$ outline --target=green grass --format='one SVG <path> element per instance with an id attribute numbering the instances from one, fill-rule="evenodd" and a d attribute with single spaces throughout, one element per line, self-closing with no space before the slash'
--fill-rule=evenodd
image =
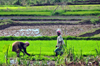
<path id="1" fill-rule="evenodd" d="M 19 6 L 17 7 L 13 7 L 7 6 L 9 7 L 5 6 L 7 7 L 0 7 L 0 16 L 4 16 L 8 15 L 11 16 L 16 15 L 17 16 L 21 15 L 24 16 L 22 15 L 31 16 L 29 15 L 34 16 L 51 16 L 53 12 L 55 9 L 56 7 L 57 9 L 57 5 L 53 5 L 55 6 L 36 6 L 28 7 L 30 6 L 26 7 Z M 68 5 L 64 6 L 61 7 L 60 5 L 58 8 L 56 11 L 56 13 L 55 11 L 53 15 L 81 15 L 79 16 L 84 15 L 99 15 L 100 13 L 100 5 Z"/>
<path id="2" fill-rule="evenodd" d="M 14 15 L 20 15 L 18 16 L 23 15 L 23 16 L 26 15 L 38 15 L 36 16 L 40 15 L 44 16 L 42 15 L 46 16 L 50 16 L 52 14 L 49 12 L 0 12 L 1 17 L 2 16 L 7 15 L 7 16 Z"/>
<path id="3" fill-rule="evenodd" d="M 100 42 L 100 41 L 90 40 L 76 40 L 78 41 L 74 40 L 70 41 L 72 40 L 68 41 L 68 48 L 72 48 L 70 47 L 74 48 L 74 52 L 77 54 L 81 53 L 80 52 L 80 50 L 82 50 L 82 54 L 85 55 L 95 55 L 96 54 L 95 49 L 99 49 L 97 48 L 100 47 L 100 44 L 98 47 L 97 43 L 98 45 Z"/>
<path id="4" fill-rule="evenodd" d="M 27 48 L 27 52 L 31 54 L 36 54 L 34 55 L 39 54 L 40 54 L 40 46 L 41 48 L 41 54 L 44 55 L 54 55 L 55 45 L 56 47 L 56 41 L 28 41 L 30 42 L 30 46 L 28 47 Z M 5 62 L 4 59 L 4 55 L 3 51 L 4 49 L 3 50 L 4 45 L 10 45 L 10 47 L 8 55 L 10 57 L 16 57 L 16 53 L 14 52 L 12 52 L 12 43 L 16 41 L 0 41 L 0 62 Z M 21 42 L 25 42 L 27 41 L 23 41 Z M 22 52 L 21 55 L 23 55 Z"/>
<path id="5" fill-rule="evenodd" d="M 71 15 L 78 16 L 81 15 L 79 16 L 88 15 L 96 15 L 100 14 L 100 11 L 77 11 L 73 12 L 68 12 L 61 14 L 64 15 Z"/>
<path id="6" fill-rule="evenodd" d="M 94 40 L 96 41 L 92 40 L 87 40 L 89 41 L 85 40 L 67 40 L 67 48 L 74 48 L 75 55 L 76 54 L 80 54 L 81 49 L 82 50 L 82 54 L 85 55 L 96 55 L 96 53 L 95 49 L 99 49 L 97 48 L 100 47 L 100 41 Z M 41 55 L 50 55 L 48 56 L 53 55 L 54 55 L 54 52 L 56 44 L 56 40 L 46 40 L 48 41 L 44 40 L 35 40 L 37 41 L 32 40 L 34 41 L 29 41 L 30 45 L 31 46 L 27 47 L 27 52 L 34 55 L 40 54 L 40 47 L 41 49 Z M 16 41 L 0 41 L 0 61 L 3 62 L 4 56 L 3 49 L 4 51 L 3 46 L 6 45 L 10 45 L 10 47 L 8 55 L 10 57 L 16 57 L 16 53 L 14 52 L 12 52 L 12 43 Z M 22 52 L 21 55 L 23 55 Z M 24 42 L 26 41 L 21 41 Z"/>
<path id="7" fill-rule="evenodd" d="M 51 16 L 52 14 L 52 12 L 23 12 L 25 11 L 21 12 L 16 12 L 12 11 L 14 12 L 0 12 L 0 16 Z M 74 12 L 69 11 L 65 12 L 55 12 L 54 15 L 58 15 L 67 16 L 81 16 L 94 15 L 96 16 L 100 14 L 100 11 L 76 11 Z"/>
<path id="8" fill-rule="evenodd" d="M 10 6 L 3 6 L 5 7 L 1 6 L 0 9 L 13 9 L 11 10 L 16 9 L 18 10 L 23 9 L 27 9 L 25 10 L 30 9 L 35 11 L 36 10 L 53 10 L 59 5 L 54 5 L 52 6 L 34 6 L 28 7 L 30 6 L 26 7 L 18 6 L 19 7 L 15 6 L 14 7 Z M 71 10 L 93 10 L 100 9 L 100 5 L 68 5 L 64 6 L 63 4 L 64 9 Z M 58 10 L 63 10 L 62 6 L 59 6 Z"/>

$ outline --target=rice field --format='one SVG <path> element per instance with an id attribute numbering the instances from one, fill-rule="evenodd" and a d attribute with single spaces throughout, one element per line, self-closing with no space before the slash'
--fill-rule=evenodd
<path id="1" fill-rule="evenodd" d="M 42 16 L 40 15 L 45 16 L 50 16 L 51 12 L 0 12 L 0 15 L 3 16 L 12 16 L 10 15 L 17 16 L 15 15 L 21 16 L 25 16 L 29 15 L 30 16 L 35 15 L 33 16 L 37 15 L 35 16 Z"/>
<path id="2" fill-rule="evenodd" d="M 58 5 L 54 5 L 56 6 L 40 6 L 24 7 L 19 6 L 15 7 L 0 7 L 0 16 L 18 16 L 20 18 L 19 16 L 50 16 L 54 19 L 55 18 L 51 16 L 51 15 L 55 16 L 56 15 L 65 16 L 65 20 L 67 15 L 71 16 L 75 16 L 74 18 L 80 19 L 78 18 L 80 18 L 84 15 L 85 16 L 87 16 L 87 17 L 85 17 L 86 19 L 88 16 L 86 15 L 90 15 L 90 16 L 93 15 L 91 16 L 96 15 L 94 16 L 100 15 L 100 5 L 63 5 L 58 7 Z M 77 55 L 82 53 L 82 54 L 87 56 L 90 55 L 97 55 L 96 50 L 100 53 L 99 49 L 100 45 L 100 41 L 94 40 L 67 40 L 67 49 L 73 49 L 75 54 Z M 54 50 L 57 48 L 55 48 L 57 41 L 55 40 L 29 40 L 30 45 L 27 48 L 27 52 L 33 55 L 38 55 L 40 54 L 46 56 L 44 55 L 49 56 L 53 56 L 55 55 Z M 14 52 L 12 52 L 12 43 L 16 41 L 14 40 L 12 41 L 0 41 L 0 63 L 3 63 L 5 59 L 3 58 L 5 58 L 5 54 L 6 50 L 7 50 L 5 46 L 11 46 L 9 47 L 8 56 L 9 58 L 14 57 L 16 57 L 16 53 Z M 70 31 L 73 31 L 73 29 L 66 28 Z M 48 30 L 44 30 L 45 34 L 46 35 L 47 35 L 46 32 Z M 57 9 L 54 13 L 53 15 L 53 11 L 55 10 L 56 7 Z M 21 42 L 25 42 L 28 40 L 24 40 Z M 86 29 L 84 30 L 86 30 L 88 26 L 86 27 L 83 25 Z M 71 27 L 70 25 L 68 26 L 72 28 L 73 28 L 73 26 Z M 75 26 L 75 30 L 76 28 L 77 30 L 77 26 Z M 49 17 L 45 17 L 49 19 L 50 19 Z M 62 17 L 59 18 L 64 19 L 64 17 L 60 18 Z M 47 28 L 48 28 L 48 26 L 44 27 Z M 80 17 L 76 17 L 76 15 L 78 16 Z M 71 34 L 72 32 L 68 33 Z M 41 17 L 42 20 L 43 17 Z M 23 55 L 22 52 L 21 55 Z M 71 17 L 67 18 L 68 19 Z M 52 27 L 54 26 L 49 26 Z M 100 35 L 95 35 L 98 36 Z M 17 40 L 20 41 L 22 40 Z M 64 41 L 66 42 L 65 39 Z M 38 18 L 40 17 L 36 17 Z M 80 27 L 82 27 L 81 25 Z M 89 28 L 91 28 L 90 26 Z M 75 33 L 76 30 L 74 32 Z M 50 34 L 49 32 L 48 34 Z"/>
<path id="3" fill-rule="evenodd" d="M 57 5 L 53 5 L 55 6 L 38 6 L 24 7 L 18 6 L 20 7 L 0 7 L 0 16 L 31 16 L 29 15 L 34 16 L 47 16 L 56 15 L 60 15 L 64 16 L 65 15 L 70 15 L 68 16 L 72 15 L 70 16 L 75 15 L 73 16 L 79 15 L 77 16 L 81 15 L 79 16 L 83 15 L 81 16 L 86 15 L 84 16 L 89 15 L 96 15 L 96 16 L 100 14 L 100 5 L 61 5 L 63 6 Z"/>
<path id="4" fill-rule="evenodd" d="M 82 15 L 80 16 L 87 15 L 96 15 L 100 14 L 100 11 L 77 11 L 75 12 L 68 12 L 61 14 L 63 15 L 67 15 L 65 16 L 70 15 L 77 15 L 75 16 Z"/>
<path id="5" fill-rule="evenodd" d="M 99 52 L 100 42 L 100 41 L 94 40 L 96 41 L 92 40 L 67 40 L 67 49 L 72 49 L 70 48 L 74 49 L 74 53 L 76 54 L 80 54 L 82 50 L 82 54 L 85 55 L 96 55 L 96 50 L 95 50 L 96 48 Z M 29 41 L 30 44 L 27 48 L 27 52 L 33 55 L 36 55 L 41 53 L 41 55 L 49 55 L 47 56 L 55 55 L 54 51 L 56 48 L 55 49 L 56 44 L 56 40 L 35 40 L 37 41 L 32 40 L 34 41 Z M 2 48 L 6 45 L 7 47 L 7 45 L 11 45 L 10 46 L 8 54 L 8 57 L 16 57 L 16 53 L 14 52 L 12 52 L 12 43 L 16 41 L 0 41 L 0 61 L 3 62 L 5 54 L 3 53 L 7 50 L 4 50 L 7 48 Z M 22 41 L 22 42 L 26 42 L 24 41 L 26 40 Z M 21 55 L 23 55 L 22 52 Z"/>
<path id="6" fill-rule="evenodd" d="M 93 10 L 100 9 L 100 5 L 62 5 L 61 7 L 60 5 L 58 9 L 63 10 L 62 8 L 64 7 L 65 9 L 70 10 Z M 15 10 L 13 9 L 17 10 L 15 9 L 19 10 L 24 9 L 26 10 L 27 9 L 31 10 L 29 9 L 34 10 L 53 10 L 59 5 L 55 5 L 51 6 L 33 6 L 29 7 L 31 6 L 25 7 L 19 6 L 15 7 L 11 7 L 7 6 L 6 7 L 0 6 L 0 9 L 10 9 Z"/>

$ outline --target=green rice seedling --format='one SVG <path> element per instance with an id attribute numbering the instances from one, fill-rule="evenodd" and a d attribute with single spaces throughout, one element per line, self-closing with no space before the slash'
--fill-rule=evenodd
<path id="1" fill-rule="evenodd" d="M 97 42 L 96 46 L 97 44 L 97 48 L 95 48 L 95 49 L 97 56 L 100 56 L 100 48 L 98 42 Z"/>
<path id="2" fill-rule="evenodd" d="M 31 59 L 32 61 L 32 56 L 28 56 L 30 57 L 24 55 L 24 56 L 18 58 L 18 65 L 25 65 L 29 66 L 30 64 Z"/>
<path id="3" fill-rule="evenodd" d="M 18 63 L 19 65 L 22 64 L 21 61 L 20 57 L 19 59 L 18 57 Z"/>
<path id="4" fill-rule="evenodd" d="M 82 50 L 80 50 L 80 60 L 84 59 L 83 58 Z"/>
<path id="5" fill-rule="evenodd" d="M 82 50 L 81 49 L 80 54 L 75 54 L 74 50 L 74 46 L 73 48 L 66 48 L 65 55 L 64 53 L 65 57 L 64 55 L 65 59 L 65 63 L 72 62 L 76 63 L 83 60 Z"/>
<path id="6" fill-rule="evenodd" d="M 89 15 L 96 15 L 100 14 L 100 11 L 79 11 L 75 12 L 66 12 L 61 15 L 70 15 L 77 16 L 81 16 L 86 15 L 84 16 Z"/>
<path id="7" fill-rule="evenodd" d="M 28 65 L 28 63 L 27 56 L 23 56 L 24 60 L 20 61 L 23 63 L 21 64 Z"/>
<path id="8" fill-rule="evenodd" d="M 63 46 L 63 51 L 62 49 L 63 55 L 58 55 L 57 58 L 56 63 L 54 64 L 59 65 L 65 65 L 65 61 L 64 61 L 67 54 L 67 40 L 65 40 L 65 46 Z"/>
<path id="9" fill-rule="evenodd" d="M 69 48 L 68 50 L 67 45 L 67 40 L 65 40 L 65 46 L 62 48 L 64 48 L 63 53 L 64 51 L 63 55 L 60 56 L 59 54 L 57 57 L 56 65 L 65 65 L 65 62 L 69 60 L 70 61 L 74 61 L 76 58 L 74 51 L 74 48 Z"/>
<path id="10" fill-rule="evenodd" d="M 32 64 L 35 66 L 40 66 L 40 62 L 38 61 L 36 61 Z"/>
<path id="11" fill-rule="evenodd" d="M 3 49 L 4 57 L 5 55 L 5 59 L 7 66 L 9 63 L 8 56 L 10 45 L 4 45 Z"/>
<path id="12" fill-rule="evenodd" d="M 76 59 L 74 58 L 78 57 L 80 57 L 76 55 L 81 55 L 80 47 L 82 51 L 82 55 L 87 55 L 85 56 L 90 55 L 97 55 L 95 49 L 99 50 L 98 49 L 100 41 L 94 40 L 96 41 L 92 40 L 68 40 L 66 41 L 65 39 L 65 44 L 67 47 L 65 50 L 64 54 L 61 56 L 65 58 L 66 56 L 67 58 L 68 53 L 70 56 L 72 52 L 72 55 L 74 52 L 74 56 L 73 57 L 75 61 Z M 27 47 L 27 52 L 28 52 L 33 55 L 36 55 L 32 57 L 32 60 L 39 60 L 40 48 L 40 43 L 41 45 L 41 53 L 40 57 L 41 59 L 45 59 L 46 58 L 42 57 L 42 55 L 45 56 L 43 55 L 47 56 L 46 55 L 50 56 L 54 56 L 54 52 L 56 44 L 56 40 L 41 40 L 43 41 L 39 40 L 34 40 L 36 41 L 29 40 L 30 45 L 31 46 Z M 14 52 L 12 52 L 12 45 L 11 45 L 14 41 L 15 42 L 15 40 L 13 41 L 0 41 L 0 49 L 1 47 L 0 52 L 0 62 L 5 63 L 3 59 L 2 61 L 4 54 L 3 52 L 2 54 L 3 49 L 1 49 L 5 46 L 3 45 L 10 45 L 8 57 L 8 58 L 12 57 L 16 57 L 16 53 Z M 21 41 L 23 40 L 17 40 L 20 41 L 25 42 L 25 40 Z M 27 58 L 27 55 L 25 55 L 27 60 L 28 59 L 30 58 Z M 57 58 L 52 59 L 55 60 L 57 60 Z M 98 48 L 96 44 L 98 43 Z M 21 59 L 23 60 L 23 56 Z M 23 55 L 22 52 L 21 55 Z M 74 47 L 74 51 L 73 49 Z"/>
<path id="13" fill-rule="evenodd" d="M 32 61 L 32 56 L 30 56 L 28 61 L 27 62 L 27 66 L 30 66 L 30 61 Z"/>
<path id="14" fill-rule="evenodd" d="M 46 10 L 53 10 L 57 7 L 59 6 L 57 5 L 53 5 L 55 6 L 37 6 L 27 7 L 17 6 L 11 7 L 13 6 L 4 6 L 6 7 L 1 6 L 0 9 L 5 9 L 18 10 L 22 10 L 27 11 L 32 10 L 36 11 L 39 10 L 37 11 Z M 66 5 L 65 9 L 64 10 L 95 10 L 100 9 L 100 5 Z M 62 7 L 61 6 L 56 10 L 63 10 Z"/>
<path id="15" fill-rule="evenodd" d="M 40 47 L 40 52 L 39 57 L 41 57 L 41 44 Z"/>
<path id="16" fill-rule="evenodd" d="M 63 10 L 62 7 L 59 7 L 56 5 L 53 6 L 40 6 L 26 7 L 0 7 L 0 15 L 2 16 L 6 15 L 10 16 L 8 15 L 13 16 L 13 15 L 24 16 L 31 16 L 29 15 L 34 16 L 51 16 L 52 14 L 52 13 L 56 7 L 58 7 L 56 11 L 53 15 L 99 15 L 100 13 L 99 14 L 100 6 L 100 5 L 67 5 Z M 31 11 L 31 15 L 30 13 Z"/>
<path id="17" fill-rule="evenodd" d="M 74 60 L 74 55 L 75 57 L 74 53 L 74 49 L 70 48 L 68 49 L 67 50 L 67 57 L 71 59 L 69 60 L 72 61 Z"/>
<path id="18" fill-rule="evenodd" d="M 50 16 L 51 14 L 51 12 L 0 12 L 0 15 L 3 16 Z"/>
<path id="19" fill-rule="evenodd" d="M 41 66 L 47 66 L 48 64 L 47 65 L 47 60 L 42 60 Z"/>

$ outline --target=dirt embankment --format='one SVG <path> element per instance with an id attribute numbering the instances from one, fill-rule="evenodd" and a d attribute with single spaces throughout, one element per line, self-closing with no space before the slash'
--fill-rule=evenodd
<path id="1" fill-rule="evenodd" d="M 17 21 L 79 21 L 83 19 L 12 19 L 10 20 Z"/>
<path id="2" fill-rule="evenodd" d="M 95 31 L 90 33 L 86 33 L 82 35 L 78 36 L 81 37 L 86 37 L 93 36 L 97 34 L 100 34 L 100 29 L 99 29 Z"/>
<path id="3" fill-rule="evenodd" d="M 8 24 L 4 25 L 0 25 L 0 30 L 7 28 L 11 26 L 11 24 Z"/>

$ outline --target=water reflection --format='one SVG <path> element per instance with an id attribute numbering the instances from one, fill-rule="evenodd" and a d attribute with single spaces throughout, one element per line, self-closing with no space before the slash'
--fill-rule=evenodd
<path id="1" fill-rule="evenodd" d="M 18 32 L 13 35 L 15 36 L 42 36 L 39 31 L 39 29 L 21 29 L 17 31 Z"/>
<path id="2" fill-rule="evenodd" d="M 16 29 L 18 30 L 14 29 L 10 29 L 12 30 L 3 30 L 5 31 L 1 30 L 0 32 L 0 36 L 33 36 L 37 37 L 38 36 L 42 36 L 39 29 Z"/>

